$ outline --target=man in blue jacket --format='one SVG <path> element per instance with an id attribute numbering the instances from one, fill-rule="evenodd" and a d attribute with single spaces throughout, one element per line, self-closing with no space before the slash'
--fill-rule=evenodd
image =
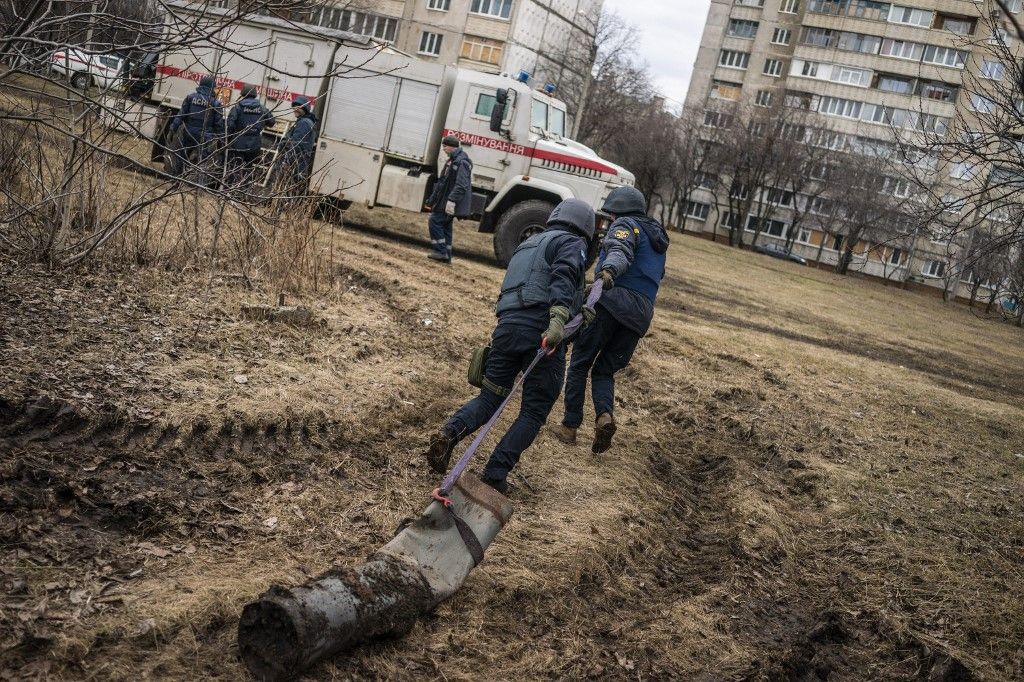
<path id="1" fill-rule="evenodd" d="M 472 211 L 472 161 L 462 149 L 459 139 L 453 135 L 448 135 L 442 139 L 442 150 L 448 158 L 427 202 L 427 207 L 430 211 L 428 223 L 432 249 L 427 257 L 442 263 L 450 263 L 452 256 L 453 234 L 453 223 L 455 216 L 461 219 L 469 216 Z"/>
<path id="2" fill-rule="evenodd" d="M 224 123 L 221 104 L 215 96 L 213 90 L 216 81 L 213 76 L 208 75 L 201 78 L 197 90 L 185 97 L 180 108 L 171 121 L 169 132 L 169 139 L 174 140 L 177 133 L 182 128 L 180 140 L 174 148 L 175 152 L 174 175 L 181 178 L 187 163 L 194 163 L 202 168 L 206 166 L 210 157 L 213 153 L 216 140 L 222 137 L 224 132 Z M 199 183 L 205 186 L 208 182 L 208 170 L 204 170 L 200 177 Z"/>
<path id="3" fill-rule="evenodd" d="M 431 439 L 426 458 L 435 472 L 445 473 L 453 450 L 460 440 L 473 433 L 490 419 L 511 390 L 517 375 L 531 363 L 542 344 L 554 350 L 540 361 L 524 382 L 519 415 L 493 451 L 484 469 L 482 480 L 500 492 L 508 492 L 507 476 L 536 437 L 561 391 L 565 371 L 564 328 L 566 323 L 582 309 L 586 254 L 594 235 L 595 221 L 593 207 L 579 199 L 566 199 L 551 212 L 544 231 L 525 240 L 514 253 L 505 276 L 496 308 L 497 321 L 484 370 L 483 386 L 478 396 L 459 408 Z"/>
<path id="4" fill-rule="evenodd" d="M 642 193 L 633 187 L 624 186 L 615 189 L 608 195 L 602 210 L 614 219 L 607 231 L 596 266 L 597 277 L 603 281 L 603 293 L 596 306 L 597 316 L 575 341 L 567 376 L 562 424 L 551 429 L 553 435 L 564 443 L 575 444 L 577 430 L 582 422 L 587 377 L 590 373 L 592 398 L 597 417 L 592 452 L 598 454 L 608 450 L 617 427 L 613 416 L 614 400 L 614 374 L 627 366 L 639 341 L 647 332 L 653 319 L 656 296 L 664 274 L 669 237 L 661 224 L 646 215 L 647 205 Z"/>
<path id="5" fill-rule="evenodd" d="M 232 184 L 248 187 L 252 182 L 256 167 L 260 159 L 262 148 L 262 136 L 264 129 L 273 126 L 274 118 L 270 111 L 260 103 L 257 97 L 257 88 L 252 85 L 245 85 L 241 92 L 241 99 L 236 103 L 227 117 L 228 150 L 229 178 Z"/>
<path id="6" fill-rule="evenodd" d="M 297 120 L 279 145 L 278 175 L 286 185 L 300 185 L 308 179 L 311 169 L 317 135 L 317 119 L 312 110 L 312 105 L 307 97 L 300 95 L 293 100 L 293 112 Z"/>

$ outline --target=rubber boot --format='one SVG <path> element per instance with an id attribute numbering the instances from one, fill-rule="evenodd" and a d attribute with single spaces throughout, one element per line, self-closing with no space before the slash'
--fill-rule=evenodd
<path id="1" fill-rule="evenodd" d="M 448 465 L 453 451 L 458 441 L 457 435 L 452 431 L 442 426 L 440 430 L 431 436 L 429 447 L 425 455 L 428 463 L 432 470 L 439 474 L 445 474 L 448 469 Z"/>
<path id="2" fill-rule="evenodd" d="M 577 442 L 577 428 L 560 424 L 549 428 L 550 433 L 558 440 L 563 443 L 570 445 L 575 445 Z"/>
<path id="3" fill-rule="evenodd" d="M 480 478 L 481 482 L 492 488 L 503 495 L 506 495 L 509 491 L 510 487 L 505 479 L 495 479 L 482 475 Z"/>
<path id="4" fill-rule="evenodd" d="M 610 449 L 612 438 L 617 429 L 614 419 L 611 413 L 602 413 L 596 420 L 594 440 L 592 446 L 592 454 L 598 454 L 602 453 Z"/>

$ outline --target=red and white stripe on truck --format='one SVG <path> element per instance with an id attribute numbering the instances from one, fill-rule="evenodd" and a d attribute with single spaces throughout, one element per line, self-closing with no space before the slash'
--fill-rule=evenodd
<path id="1" fill-rule="evenodd" d="M 274 88 L 268 88 L 256 83 L 250 83 L 256 88 L 258 93 L 266 98 L 290 102 L 300 95 L 307 97 L 312 105 L 316 102 L 316 96 L 303 93 Z M 200 79 L 208 74 L 186 70 L 166 65 L 158 65 L 157 72 L 162 75 L 184 79 L 198 83 Z M 249 83 L 223 77 L 216 77 L 216 89 L 227 88 L 239 91 Z"/>

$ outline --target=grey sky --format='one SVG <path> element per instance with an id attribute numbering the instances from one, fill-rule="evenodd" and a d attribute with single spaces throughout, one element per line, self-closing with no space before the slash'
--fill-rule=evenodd
<path id="1" fill-rule="evenodd" d="M 672 100 L 671 104 L 678 106 L 685 97 L 708 9 L 711 0 L 605 0 L 604 7 L 617 13 L 629 23 L 638 27 L 642 33 L 638 53 L 649 63 L 656 85 L 663 95 Z"/>

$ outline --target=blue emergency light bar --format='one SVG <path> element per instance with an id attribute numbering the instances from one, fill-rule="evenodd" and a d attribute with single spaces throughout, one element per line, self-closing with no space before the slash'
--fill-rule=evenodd
<path id="1" fill-rule="evenodd" d="M 555 84 L 551 83 L 546 83 L 543 88 L 543 90 L 546 94 L 551 95 L 555 92 L 556 88 Z"/>
<path id="2" fill-rule="evenodd" d="M 516 80 L 523 83 L 528 83 L 531 77 L 529 73 L 522 69 L 517 75 Z"/>

